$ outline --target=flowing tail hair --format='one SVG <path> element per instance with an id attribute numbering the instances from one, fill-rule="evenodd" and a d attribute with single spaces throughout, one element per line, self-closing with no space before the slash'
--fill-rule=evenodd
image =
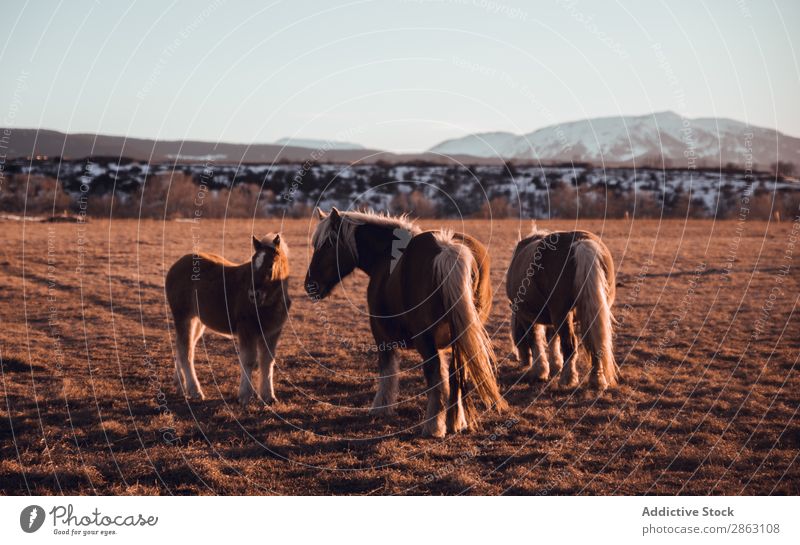
<path id="1" fill-rule="evenodd" d="M 581 324 L 583 339 L 590 352 L 599 358 L 600 368 L 608 385 L 612 386 L 618 383 L 618 368 L 613 353 L 612 337 L 614 318 L 611 311 L 614 296 L 613 271 L 606 271 L 604 257 L 607 252 L 597 241 L 583 239 L 572 243 L 572 252 L 576 264 L 575 285 L 577 317 Z"/>
<path id="2" fill-rule="evenodd" d="M 475 306 L 473 278 L 474 256 L 469 248 L 453 240 L 453 233 L 449 231 L 440 231 L 434 235 L 442 251 L 434 258 L 433 264 L 435 281 L 440 287 L 451 330 L 453 359 L 456 374 L 464 392 L 468 391 L 467 386 L 473 386 L 481 400 L 488 408 L 493 406 L 499 411 L 506 409 L 508 405 L 501 395 L 495 377 L 496 358 L 492 347 L 491 340 L 482 323 Z M 468 422 L 474 420 L 474 409 L 470 400 L 465 397 L 465 407 Z"/>

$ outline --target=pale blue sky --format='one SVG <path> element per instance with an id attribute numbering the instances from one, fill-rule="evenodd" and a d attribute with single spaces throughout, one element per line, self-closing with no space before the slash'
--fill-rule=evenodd
<path id="1" fill-rule="evenodd" d="M 730 117 L 800 136 L 800 1 L 583 1 L 517 2 L 509 0 L 295 1 L 254 2 L 201 0 L 193 2 L 139 1 L 130 6 L 114 1 L 24 2 L 4 0 L 0 20 L 0 125 L 161 138 L 267 143 L 286 136 L 351 140 L 370 147 L 400 151 L 421 151 L 445 139 L 479 131 L 529 132 L 541 126 L 588 117 L 670 110 L 692 117 Z"/>

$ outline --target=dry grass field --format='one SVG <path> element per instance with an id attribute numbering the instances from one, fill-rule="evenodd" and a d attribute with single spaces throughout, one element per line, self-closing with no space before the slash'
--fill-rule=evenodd
<path id="1" fill-rule="evenodd" d="M 376 364 L 366 314 L 366 276 L 357 272 L 324 301 L 313 303 L 302 291 L 313 220 L 271 221 L 207 220 L 196 226 L 179 222 L 94 220 L 85 225 L 1 222 L 0 354 L 3 402 L 0 406 L 0 494 L 799 494 L 800 319 L 796 310 L 800 293 L 800 223 L 688 221 L 586 221 L 579 226 L 599 233 L 614 254 L 618 269 L 616 352 L 624 383 L 599 397 L 583 387 L 571 392 L 519 382 L 520 369 L 511 357 L 504 275 L 521 224 L 515 221 L 422 222 L 425 226 L 445 225 L 474 234 L 490 246 L 496 295 L 489 327 L 500 362 L 500 384 L 511 406 L 510 413 L 483 415 L 479 430 L 441 440 L 422 439 L 417 432 L 424 412 L 423 380 L 416 352 L 403 352 L 400 411 L 393 420 L 373 419 L 367 412 L 376 388 Z M 243 410 L 237 404 L 238 371 L 233 341 L 207 333 L 198 350 L 197 369 L 208 399 L 192 403 L 177 395 L 172 381 L 174 341 L 163 291 L 165 269 L 194 246 L 240 261 L 250 258 L 250 234 L 280 229 L 291 246 L 293 307 L 280 344 L 276 379 L 277 405 Z M 541 222 L 545 228 L 573 228 L 574 222 Z"/>

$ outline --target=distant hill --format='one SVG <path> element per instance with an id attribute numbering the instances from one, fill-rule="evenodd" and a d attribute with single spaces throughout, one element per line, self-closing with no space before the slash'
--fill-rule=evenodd
<path id="1" fill-rule="evenodd" d="M 342 149 L 323 140 L 295 140 L 291 146 L 279 144 L 238 144 L 221 142 L 157 140 L 88 134 L 66 134 L 58 131 L 29 129 L 8 129 L 12 135 L 3 140 L 0 152 L 10 159 L 40 156 L 59 157 L 70 160 L 88 157 L 120 157 L 153 163 L 174 162 L 199 162 L 212 161 L 219 164 L 290 162 L 301 162 L 311 159 L 328 163 L 361 163 L 370 164 L 382 161 L 389 163 L 423 161 L 441 164 L 449 164 L 463 162 L 473 164 L 498 164 L 503 162 L 496 158 L 478 158 L 462 156 L 443 157 L 437 154 L 426 153 L 412 154 L 396 154 L 384 151 L 364 148 Z M 338 143 L 343 146 L 357 144 Z"/>
<path id="2" fill-rule="evenodd" d="M 668 166 L 680 168 L 695 166 L 713 166 L 730 164 L 745 165 L 751 152 L 753 164 L 765 168 L 778 161 L 795 163 L 800 168 L 800 139 L 780 133 L 772 129 L 757 127 L 729 119 L 703 118 L 689 119 L 672 112 L 661 112 L 642 116 L 625 116 L 588 119 L 545 127 L 524 135 L 500 132 L 474 134 L 442 142 L 429 150 L 431 153 L 469 155 L 487 158 L 502 158 L 523 161 L 565 162 L 572 161 L 599 164 L 623 165 L 633 163 L 654 162 L 663 156 Z"/>
<path id="3" fill-rule="evenodd" d="M 355 143 L 338 141 L 331 141 L 320 139 L 313 139 L 291 138 L 288 137 L 279 139 L 275 143 L 282 146 L 288 146 L 320 150 L 330 149 L 337 150 L 365 150 L 364 146 Z"/>
<path id="4" fill-rule="evenodd" d="M 499 165 L 511 159 L 516 165 L 550 165 L 581 163 L 611 167 L 648 166 L 665 166 L 669 168 L 713 168 L 730 164 L 743 167 L 750 163 L 753 170 L 767 170 L 776 162 L 792 163 L 800 170 L 800 139 L 770 129 L 752 126 L 735 120 L 712 118 L 687 119 L 673 112 L 661 112 L 643 116 L 612 117 L 589 119 L 545 127 L 524 135 L 502 132 L 480 133 L 445 141 L 422 153 L 402 154 L 367 148 L 355 143 L 314 139 L 283 138 L 272 144 L 249 144 L 199 141 L 159 140 L 88 134 L 67 134 L 53 130 L 10 129 L 11 135 L 0 142 L 0 152 L 10 159 L 40 156 L 61 157 L 69 160 L 90 157 L 121 157 L 154 163 L 172 162 L 189 163 L 212 161 L 218 164 L 297 162 L 312 160 L 317 162 L 355 164 L 430 162 L 436 164 Z"/>
<path id="5" fill-rule="evenodd" d="M 36 156 L 61 156 L 67 159 L 81 158 L 90 156 L 121 157 L 152 162 L 181 161 L 211 161 L 229 163 L 267 163 L 279 160 L 290 161 L 302 161 L 310 157 L 313 150 L 307 147 L 287 146 L 280 144 L 237 144 L 220 142 L 157 140 L 88 134 L 67 134 L 53 130 L 13 129 L 5 152 L 9 158 Z M 325 148 L 321 145 L 313 149 L 319 150 L 320 161 L 341 162 L 355 162 L 367 156 L 382 153 L 378 150 Z"/>

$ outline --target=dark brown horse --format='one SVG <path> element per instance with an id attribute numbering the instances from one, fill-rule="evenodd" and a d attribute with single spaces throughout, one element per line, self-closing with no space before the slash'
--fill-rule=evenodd
<path id="1" fill-rule="evenodd" d="M 201 253 L 184 255 L 170 269 L 166 277 L 165 290 L 175 323 L 177 351 L 175 378 L 178 387 L 189 397 L 203 399 L 204 395 L 196 375 L 194 365 L 195 345 L 207 327 L 219 334 L 236 337 L 238 344 L 241 371 L 239 402 L 245 406 L 253 395 L 252 374 L 257 362 L 260 369 L 259 397 L 266 403 L 274 402 L 273 370 L 276 346 L 289 311 L 288 282 L 289 273 L 288 248 L 278 234 L 269 234 L 261 240 L 253 237 L 254 254 L 251 260 L 242 264 L 235 264 L 217 255 Z"/>
<path id="2" fill-rule="evenodd" d="M 576 387 L 579 381 L 576 366 L 578 340 L 575 333 L 574 318 L 580 323 L 583 342 L 591 357 L 592 367 L 590 385 L 601 390 L 617 383 L 618 372 L 613 353 L 612 337 L 613 317 L 611 311 L 615 296 L 615 276 L 613 259 L 608 249 L 598 237 L 586 231 L 573 231 L 549 232 L 534 228 L 533 232 L 517 244 L 507 275 L 506 291 L 512 307 L 511 327 L 512 337 L 519 359 L 525 365 L 530 365 L 529 376 L 536 380 L 545 380 L 561 371 L 560 383 L 564 387 Z M 550 343 L 555 368 L 549 366 L 545 338 Z"/>
<path id="3" fill-rule="evenodd" d="M 422 429 L 423 435 L 442 437 L 448 432 L 467 430 L 475 418 L 475 409 L 467 392 L 473 388 L 486 405 L 502 409 L 507 405 L 500 395 L 494 375 L 494 355 L 490 340 L 483 326 L 490 309 L 489 258 L 483 245 L 468 235 L 442 231 L 422 231 L 407 219 L 360 212 L 339 212 L 334 208 L 329 215 L 317 210 L 319 222 L 312 239 L 314 252 L 305 281 L 306 291 L 314 298 L 325 298 L 339 282 L 358 267 L 370 277 L 367 294 L 371 329 L 376 345 L 387 348 L 379 351 L 379 386 L 371 410 L 372 414 L 393 414 L 397 403 L 399 380 L 399 363 L 393 347 L 413 346 L 423 358 L 423 367 L 428 389 L 427 413 Z M 446 351 L 452 347 L 452 357 Z"/>

